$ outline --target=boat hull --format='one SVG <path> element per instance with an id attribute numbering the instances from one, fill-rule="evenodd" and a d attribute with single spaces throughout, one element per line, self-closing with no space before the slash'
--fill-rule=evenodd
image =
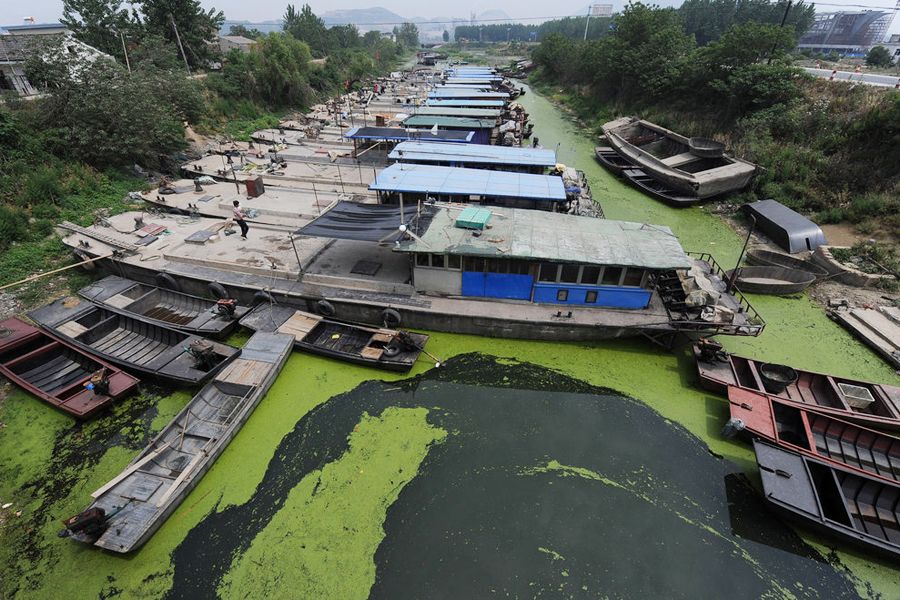
<path id="1" fill-rule="evenodd" d="M 739 267 L 735 283 L 740 292 L 773 295 L 787 295 L 800 293 L 816 281 L 816 276 L 812 273 L 780 266 L 750 266 L 748 267 Z M 730 278 L 734 274 L 734 269 L 726 271 L 726 275 Z"/>
<path id="2" fill-rule="evenodd" d="M 809 261 L 799 259 L 792 256 L 773 251 L 758 249 L 749 249 L 746 254 L 746 260 L 747 264 L 757 266 L 773 266 L 784 267 L 809 272 L 819 278 L 828 276 L 828 272 L 823 268 L 816 265 Z"/>

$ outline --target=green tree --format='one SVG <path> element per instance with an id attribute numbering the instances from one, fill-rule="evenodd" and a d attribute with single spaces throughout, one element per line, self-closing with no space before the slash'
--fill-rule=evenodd
<path id="1" fill-rule="evenodd" d="M 751 22 L 774 25 L 780 24 L 787 8 L 786 2 L 782 0 L 773 3 L 768 0 L 686 0 L 678 10 L 686 33 L 694 36 L 698 45 L 702 46 L 719 39 L 731 26 Z M 799 37 L 811 26 L 815 15 L 815 6 L 805 4 L 802 0 L 790 7 L 784 25 L 789 27 L 795 36 Z"/>
<path id="2" fill-rule="evenodd" d="M 450 38 L 450 35 L 448 31 L 446 30 L 444 30 L 442 34 L 442 39 L 444 43 L 449 42 Z"/>
<path id="3" fill-rule="evenodd" d="M 870 66 L 881 67 L 889 67 L 892 63 L 892 57 L 889 50 L 885 47 L 880 45 L 876 45 L 870 49 L 866 57 L 866 64 Z"/>
<path id="4" fill-rule="evenodd" d="M 398 27 L 394 27 L 393 32 L 397 43 L 408 49 L 419 48 L 419 32 L 417 26 L 413 23 L 409 22 L 405 22 Z"/>
<path id="5" fill-rule="evenodd" d="M 299 107 L 307 106 L 313 100 L 313 92 L 309 84 L 309 78 L 311 54 L 309 45 L 285 33 L 272 33 L 261 40 L 256 50 L 252 55 L 257 61 L 256 79 L 264 99 L 273 105 Z"/>
<path id="6" fill-rule="evenodd" d="M 184 71 L 184 65 L 177 47 L 161 35 L 147 33 L 140 37 L 138 43 L 130 44 L 129 55 L 129 61 L 133 69 L 156 69 L 164 71 Z"/>
<path id="7" fill-rule="evenodd" d="M 107 54 L 121 58 L 123 54 L 120 33 L 126 35 L 138 29 L 137 16 L 122 8 L 122 0 L 63 0 L 63 14 L 60 22 L 70 29 L 77 39 Z"/>
<path id="8" fill-rule="evenodd" d="M 328 43 L 328 33 L 323 21 L 313 13 L 309 5 L 305 3 L 299 12 L 292 5 L 288 5 L 284 15 L 282 28 L 296 39 L 306 43 L 314 56 L 319 57 L 327 56 L 329 50 Z"/>
<path id="9" fill-rule="evenodd" d="M 237 24 L 235 25 L 231 25 L 229 31 L 229 35 L 236 36 L 240 36 L 255 40 L 261 38 L 264 34 L 255 28 L 249 29 L 245 26 L 241 24 Z"/>
<path id="10" fill-rule="evenodd" d="M 217 51 L 213 44 L 224 21 L 224 14 L 212 8 L 205 11 L 198 0 L 136 0 L 135 4 L 139 5 L 143 18 L 143 24 L 148 32 L 165 37 L 170 43 L 177 44 L 174 24 L 188 60 L 191 66 L 203 66 L 216 57 Z"/>

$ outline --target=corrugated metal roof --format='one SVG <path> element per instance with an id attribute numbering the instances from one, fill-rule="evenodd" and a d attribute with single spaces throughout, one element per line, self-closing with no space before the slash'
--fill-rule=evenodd
<path id="1" fill-rule="evenodd" d="M 384 140 L 397 141 L 415 139 L 425 139 L 437 142 L 470 142 L 475 133 L 471 131 L 445 130 L 439 130 L 435 135 L 427 130 L 408 130 L 401 128 L 379 127 L 358 127 L 350 130 L 343 136 L 348 139 Z"/>
<path id="2" fill-rule="evenodd" d="M 402 242 L 398 250 L 412 252 L 447 253 L 461 255 L 546 260 L 547 261 L 632 267 L 655 269 L 687 269 L 694 263 L 685 253 L 677 239 L 668 227 L 610 220 L 532 210 L 491 207 L 491 217 L 487 228 L 476 237 L 472 231 L 454 226 L 459 209 L 439 207 L 428 228 L 420 237 L 421 241 L 411 240 Z"/>
<path id="3" fill-rule="evenodd" d="M 482 145 L 457 145 L 419 141 L 409 141 L 398 144 L 389 155 L 390 159 L 418 162 L 444 162 L 453 160 L 466 163 L 552 167 L 557 164 L 556 151 L 549 149 L 544 149 Z"/>
<path id="4" fill-rule="evenodd" d="M 485 77 L 449 77 L 444 80 L 448 84 L 490 84 L 495 81 L 501 81 L 503 78 L 491 76 L 487 76 Z"/>
<path id="5" fill-rule="evenodd" d="M 458 107 L 436 106 L 418 106 L 411 108 L 408 112 L 412 115 L 439 115 L 463 117 L 478 118 L 486 118 L 495 119 L 499 118 L 502 110 L 495 108 Z"/>
<path id="6" fill-rule="evenodd" d="M 502 100 L 486 100 L 464 99 L 428 99 L 425 104 L 428 106 L 464 107 L 493 107 L 500 108 L 504 106 L 505 102 Z"/>
<path id="7" fill-rule="evenodd" d="M 422 115 L 413 115 L 404 120 L 404 125 L 411 127 L 431 127 L 435 126 L 459 129 L 461 128 L 472 129 L 492 129 L 496 124 L 496 120 L 492 119 L 477 119 L 460 117 L 444 116 Z"/>
<path id="8" fill-rule="evenodd" d="M 469 84 L 450 83 L 446 84 L 438 84 L 435 89 L 444 90 L 457 89 L 490 91 L 493 87 L 488 83 L 475 83 Z"/>
<path id="9" fill-rule="evenodd" d="M 502 99 L 509 98 L 509 94 L 504 92 L 483 92 L 475 90 L 445 89 L 440 89 L 429 92 L 428 98 L 461 98 L 484 99 Z"/>
<path id="10" fill-rule="evenodd" d="M 561 177 L 477 169 L 414 164 L 396 163 L 381 171 L 369 187 L 370 190 L 397 192 L 426 193 L 467 196 L 472 195 L 491 197 L 559 201 L 567 199 Z"/>

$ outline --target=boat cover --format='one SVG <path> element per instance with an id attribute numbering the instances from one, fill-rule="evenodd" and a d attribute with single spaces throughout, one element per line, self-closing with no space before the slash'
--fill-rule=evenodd
<path id="1" fill-rule="evenodd" d="M 294 232 L 294 235 L 375 242 L 387 239 L 393 234 L 399 235 L 401 219 L 400 207 L 396 205 L 363 204 L 347 201 L 342 201 L 306 225 Z M 417 205 L 403 207 L 403 221 L 413 233 L 424 231 L 431 219 L 431 209 L 425 209 L 419 214 Z"/>
<path id="2" fill-rule="evenodd" d="M 818 225 L 807 218 L 773 199 L 768 199 L 744 205 L 746 210 L 757 219 L 757 227 L 765 233 L 775 242 L 790 253 L 795 253 L 815 250 L 818 246 L 827 244 L 824 234 Z"/>

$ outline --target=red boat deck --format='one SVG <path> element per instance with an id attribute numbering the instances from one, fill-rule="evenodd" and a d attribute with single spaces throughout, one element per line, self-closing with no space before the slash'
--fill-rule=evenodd
<path id="1" fill-rule="evenodd" d="M 104 407 L 114 400 L 125 396 L 134 390 L 139 382 L 136 378 L 42 330 L 16 318 L 0 321 L 0 373 L 33 395 L 78 418 L 86 418 Z M 109 394 L 98 394 L 86 387 L 92 376 L 104 368 L 108 370 Z"/>

